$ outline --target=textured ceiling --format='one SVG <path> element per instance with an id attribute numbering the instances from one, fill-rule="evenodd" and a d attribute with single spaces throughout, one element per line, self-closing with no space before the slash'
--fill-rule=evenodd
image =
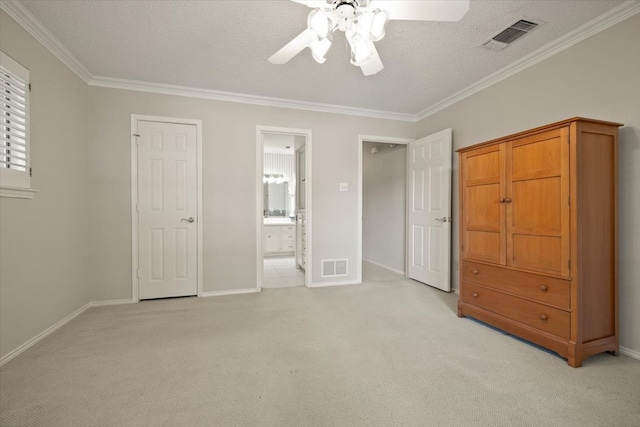
<path id="1" fill-rule="evenodd" d="M 103 1 L 31 0 L 20 2 L 95 76 L 100 76 L 329 104 L 401 113 L 415 114 L 464 89 L 621 4 L 622 0 L 594 1 L 471 1 L 470 10 L 461 22 L 453 23 L 405 21 L 389 21 L 384 39 L 375 44 L 385 67 L 379 74 L 367 77 L 348 62 L 343 33 L 337 33 L 324 65 L 316 64 L 307 49 L 285 65 L 273 65 L 266 59 L 306 28 L 307 7 L 290 1 Z M 480 45 L 508 25 L 521 18 L 543 23 L 540 27 L 500 52 L 487 50 Z"/>

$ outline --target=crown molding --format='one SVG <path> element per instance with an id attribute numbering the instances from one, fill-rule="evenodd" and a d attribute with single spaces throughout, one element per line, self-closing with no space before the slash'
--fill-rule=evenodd
<path id="1" fill-rule="evenodd" d="M 420 121 L 476 93 L 524 70 L 574 45 L 631 17 L 640 12 L 640 0 L 629 0 L 586 23 L 560 38 L 547 44 L 539 49 L 464 89 L 420 112 L 414 116 L 414 121 Z"/>
<path id="2" fill-rule="evenodd" d="M 0 0 L 0 9 L 3 10 L 55 56 L 82 80 L 87 84 L 91 77 L 90 73 L 56 37 L 24 6 L 16 0 Z"/>
<path id="3" fill-rule="evenodd" d="M 412 122 L 416 120 L 414 114 L 400 113 L 367 109 L 345 106 L 262 96 L 182 86 L 141 81 L 114 78 L 99 76 L 95 76 L 87 83 L 91 86 L 144 92 L 187 97 L 248 104 L 261 106 L 285 108 L 318 112 L 359 116 L 373 118 L 406 121 Z"/>

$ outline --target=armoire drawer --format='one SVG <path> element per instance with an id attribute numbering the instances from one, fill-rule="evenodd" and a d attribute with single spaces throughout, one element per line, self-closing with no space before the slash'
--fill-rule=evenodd
<path id="1" fill-rule="evenodd" d="M 492 289 L 464 282 L 461 291 L 461 298 L 463 302 L 468 303 L 516 321 L 565 339 L 569 339 L 570 331 L 570 313 L 565 311 L 510 295 Z"/>
<path id="2" fill-rule="evenodd" d="M 534 300 L 545 304 L 549 304 L 559 308 L 568 310 L 570 306 L 570 281 L 503 268 L 498 266 L 494 266 L 462 260 L 461 278 L 463 282 L 469 282 L 474 283 Z"/>

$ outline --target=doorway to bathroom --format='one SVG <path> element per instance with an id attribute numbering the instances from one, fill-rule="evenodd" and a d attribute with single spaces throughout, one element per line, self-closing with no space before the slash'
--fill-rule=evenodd
<path id="1" fill-rule="evenodd" d="M 278 288 L 304 286 L 310 284 L 310 243 L 311 239 L 310 226 L 310 194 L 311 184 L 310 163 L 310 147 L 311 133 L 307 130 L 258 126 L 257 135 L 258 171 L 257 178 L 259 211 L 257 215 L 258 245 L 258 276 L 259 288 Z"/>

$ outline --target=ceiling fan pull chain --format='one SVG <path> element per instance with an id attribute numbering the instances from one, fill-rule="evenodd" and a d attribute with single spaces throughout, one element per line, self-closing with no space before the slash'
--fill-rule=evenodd
<path id="1" fill-rule="evenodd" d="M 349 74 L 348 73 L 348 64 L 350 64 L 350 60 L 349 45 L 345 34 L 344 40 L 345 46 L 345 64 L 344 62 L 345 68 L 345 75 Z"/>

